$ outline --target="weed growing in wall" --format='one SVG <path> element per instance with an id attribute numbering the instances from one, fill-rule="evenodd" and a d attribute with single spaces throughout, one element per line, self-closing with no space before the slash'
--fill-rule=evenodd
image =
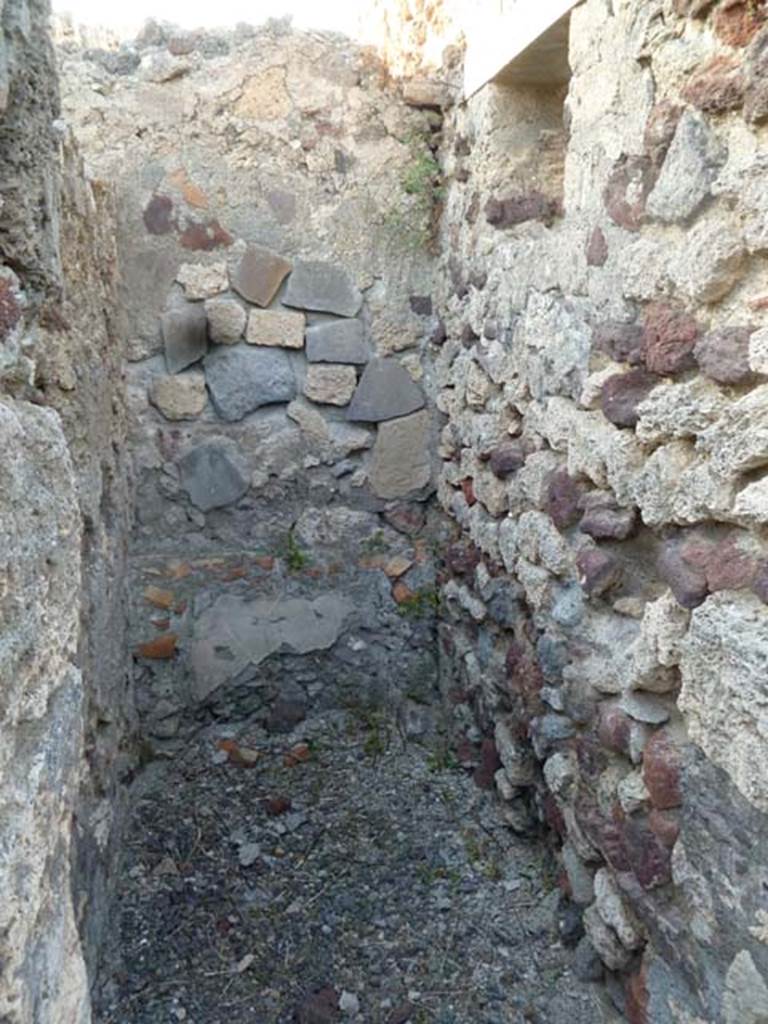
<path id="1" fill-rule="evenodd" d="M 400 182 L 403 195 L 399 197 L 397 203 L 386 217 L 387 225 L 400 244 L 411 250 L 423 250 L 432 251 L 435 243 L 437 225 L 441 211 L 444 192 L 441 168 L 427 142 L 428 134 L 413 134 L 407 141 L 411 154 L 411 159 L 404 172 Z"/>
<path id="2" fill-rule="evenodd" d="M 284 560 L 289 571 L 296 573 L 301 571 L 309 565 L 310 560 L 305 551 L 301 548 L 296 539 L 292 530 L 287 535 L 283 553 Z"/>

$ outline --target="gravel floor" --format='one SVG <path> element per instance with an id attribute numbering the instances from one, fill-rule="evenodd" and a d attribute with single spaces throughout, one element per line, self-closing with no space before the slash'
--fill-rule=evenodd
<path id="1" fill-rule="evenodd" d="M 373 1024 L 518 1024 L 594 1024 L 612 1019 L 596 991 L 577 982 L 569 971 L 571 953 L 559 943 L 554 925 L 557 896 L 546 857 L 538 847 L 520 840 L 499 822 L 492 797 L 479 789 L 440 752 L 405 743 L 394 724 L 375 714 L 329 713 L 305 723 L 294 735 L 277 739 L 244 728 L 200 735 L 174 762 L 153 761 L 140 776 L 115 911 L 114 947 L 103 985 L 100 1024 L 283 1024 L 322 1024 L 335 1020 Z"/>

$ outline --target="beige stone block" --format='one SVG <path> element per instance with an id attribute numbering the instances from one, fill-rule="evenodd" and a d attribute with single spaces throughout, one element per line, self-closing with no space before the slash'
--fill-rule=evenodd
<path id="1" fill-rule="evenodd" d="M 429 446 L 430 424 L 428 414 L 423 410 L 401 418 L 381 423 L 373 450 L 370 472 L 371 487 L 377 496 L 387 499 L 403 497 L 426 486 L 430 479 L 431 469 Z"/>
<path id="2" fill-rule="evenodd" d="M 150 386 L 149 394 L 150 400 L 166 419 L 174 421 L 193 419 L 202 413 L 207 403 L 207 395 L 204 372 L 193 370 L 179 374 L 162 376 L 154 378 Z"/>
<path id="3" fill-rule="evenodd" d="M 348 365 L 334 364 L 315 364 L 309 366 L 303 392 L 305 396 L 316 403 L 343 406 L 348 405 L 357 386 L 357 375 L 354 367 Z"/>
<path id="4" fill-rule="evenodd" d="M 229 285 L 228 272 L 225 261 L 209 264 L 183 264 L 177 273 L 176 279 L 184 288 L 186 298 L 192 300 L 208 299 L 227 290 Z"/>
<path id="5" fill-rule="evenodd" d="M 249 316 L 246 339 L 249 344 L 262 346 L 301 349 L 304 345 L 305 316 L 299 313 L 277 310 L 263 310 L 253 309 Z"/>

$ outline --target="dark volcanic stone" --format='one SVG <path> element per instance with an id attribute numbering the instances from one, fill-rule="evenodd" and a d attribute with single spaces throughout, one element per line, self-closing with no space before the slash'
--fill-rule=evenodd
<path id="1" fill-rule="evenodd" d="M 599 982 L 603 979 L 604 967 L 599 956 L 589 940 L 585 937 L 579 941 L 574 954 L 573 963 L 573 970 L 578 980 L 585 983 Z"/>
<path id="2" fill-rule="evenodd" d="M 433 311 L 433 304 L 430 296 L 418 296 L 414 295 L 409 298 L 410 308 L 415 314 L 423 316 L 431 316 Z"/>
<path id="3" fill-rule="evenodd" d="M 644 331 L 641 325 L 618 322 L 607 322 L 594 328 L 592 338 L 593 346 L 598 350 L 607 354 L 615 361 L 628 363 L 632 365 L 641 365 L 644 359 L 643 338 Z"/>
<path id="4" fill-rule="evenodd" d="M 762 123 L 768 116 L 768 28 L 764 28 L 757 36 L 747 52 L 745 66 L 745 90 L 744 115 L 749 122 L 756 123 Z"/>
<path id="5" fill-rule="evenodd" d="M 647 122 L 644 137 L 644 144 L 646 152 L 654 169 L 658 170 L 661 166 L 669 149 L 683 111 L 682 107 L 673 104 L 665 99 L 653 108 Z"/>
<path id="6" fill-rule="evenodd" d="M 347 411 L 347 420 L 367 422 L 380 422 L 405 416 L 424 407 L 425 400 L 422 392 L 402 365 L 394 359 L 373 358 L 367 365 Z"/>
<path id="7" fill-rule="evenodd" d="M 155 195 L 149 202 L 143 213 L 143 220 L 147 231 L 154 235 L 162 235 L 170 233 L 176 227 L 173 218 L 173 201 L 169 196 L 161 195 Z"/>
<path id="8" fill-rule="evenodd" d="M 451 572 L 458 575 L 467 575 L 472 574 L 483 558 L 479 548 L 469 541 L 462 541 L 451 545 L 446 552 L 446 564 Z"/>
<path id="9" fill-rule="evenodd" d="M 757 568 L 755 576 L 752 585 L 752 590 L 764 603 L 768 604 L 768 561 L 763 561 Z"/>
<path id="10" fill-rule="evenodd" d="M 316 991 L 307 997 L 296 1010 L 294 1018 L 296 1024 L 332 1024 L 340 1019 L 339 1000 L 339 995 L 332 987 L 326 987 Z"/>
<path id="11" fill-rule="evenodd" d="M 637 512 L 635 508 L 622 508 L 607 494 L 586 494 L 581 502 L 584 512 L 580 524 L 580 530 L 597 540 L 604 539 L 624 540 L 630 536 L 634 530 L 637 522 Z"/>
<path id="12" fill-rule="evenodd" d="M 694 350 L 694 356 L 702 372 L 711 379 L 724 384 L 741 384 L 751 381 L 753 374 L 749 365 L 749 339 L 752 333 L 752 327 L 725 327 L 707 333 L 697 341 Z"/>
<path id="13" fill-rule="evenodd" d="M 536 191 L 525 194 L 516 195 L 503 199 L 491 198 L 486 202 L 485 213 L 487 222 L 499 229 L 509 228 L 531 220 L 538 220 L 549 226 L 561 212 L 560 202 Z"/>
<path id="14" fill-rule="evenodd" d="M 267 731 L 271 733 L 288 733 L 306 717 L 306 705 L 305 701 L 288 697 L 278 697 L 271 708 L 266 723 Z"/>
<path id="15" fill-rule="evenodd" d="M 603 413 L 610 422 L 619 427 L 634 427 L 639 419 L 638 406 L 648 395 L 654 386 L 659 382 L 657 377 L 642 369 L 633 369 L 626 373 L 613 375 L 605 381 L 602 387 L 600 402 Z"/>
<path id="16" fill-rule="evenodd" d="M 415 503 L 400 503 L 386 509 L 383 514 L 385 521 L 397 531 L 408 536 L 415 536 L 423 529 L 426 519 L 426 515 L 422 505 Z"/>
<path id="17" fill-rule="evenodd" d="M 182 487 L 188 494 L 192 503 L 203 511 L 224 507 L 238 501 L 250 488 L 246 470 L 239 460 L 235 442 L 230 439 L 215 438 L 204 442 L 185 453 L 179 461 Z"/>
<path id="18" fill-rule="evenodd" d="M 658 570 L 661 577 L 669 586 L 675 598 L 682 607 L 693 609 L 704 601 L 708 593 L 706 574 L 705 570 L 691 565 L 682 556 L 680 540 L 670 540 L 663 542 L 658 560 Z"/>
<path id="19" fill-rule="evenodd" d="M 182 306 L 167 311 L 161 317 L 161 326 L 165 352 L 166 363 L 169 373 L 175 374 L 203 358 L 207 351 L 207 318 L 202 304 L 187 303 Z"/>
<path id="20" fill-rule="evenodd" d="M 496 773 L 502 766 L 494 740 L 490 738 L 486 738 L 482 741 L 480 753 L 480 762 L 473 772 L 473 780 L 478 787 L 489 790 L 494 788 L 494 777 Z"/>
<path id="21" fill-rule="evenodd" d="M 439 318 L 430 336 L 430 342 L 435 345 L 443 345 L 447 338 L 447 333 L 444 321 Z"/>
<path id="22" fill-rule="evenodd" d="M 682 801 L 680 782 L 682 759 L 680 748 L 673 742 L 666 730 L 659 730 L 650 737 L 644 749 L 643 758 L 643 778 L 653 806 L 658 809 L 665 810 L 679 806 Z"/>
<path id="23" fill-rule="evenodd" d="M 608 259 L 608 246 L 604 233 L 600 227 L 596 226 L 593 230 L 588 240 L 585 252 L 587 264 L 590 266 L 602 267 Z"/>
<path id="24" fill-rule="evenodd" d="M 684 99 L 706 113 L 721 113 L 738 108 L 743 104 L 745 87 L 742 61 L 719 55 L 702 68 L 692 74 L 682 93 Z"/>
<path id="25" fill-rule="evenodd" d="M 621 830 L 625 854 L 630 868 L 644 889 L 654 889 L 671 881 L 671 852 L 650 829 L 644 827 L 642 823 L 633 819 L 629 819 L 624 822 Z"/>
<path id="26" fill-rule="evenodd" d="M 218 347 L 207 356 L 204 363 L 207 383 L 215 409 L 220 417 L 228 422 L 236 422 L 259 407 L 276 403 L 289 402 L 296 396 L 296 384 L 290 360 L 283 349 L 239 346 Z"/>
<path id="27" fill-rule="evenodd" d="M 695 318 L 680 308 L 666 303 L 659 302 L 650 304 L 645 314 L 643 344 L 646 365 L 649 371 L 662 375 L 673 374 L 694 367 L 693 351 L 700 332 Z"/>
<path id="28" fill-rule="evenodd" d="M 212 251 L 217 248 L 231 246 L 234 240 L 230 234 L 220 224 L 215 218 L 201 223 L 187 218 L 184 229 L 179 233 L 179 240 L 182 247 L 194 251 Z"/>
<path id="29" fill-rule="evenodd" d="M 709 592 L 716 592 L 720 590 L 736 590 L 749 587 L 753 584 L 758 568 L 755 558 L 740 548 L 738 539 L 734 536 L 728 536 L 713 546 L 706 562 L 705 569 Z M 686 551 L 684 546 L 682 557 L 686 558 Z"/>
<path id="30" fill-rule="evenodd" d="M 365 364 L 371 356 L 364 339 L 364 330 L 362 322 L 357 319 L 343 319 L 337 321 L 309 326 L 306 332 L 306 354 L 309 362 L 326 362 L 359 365 Z"/>
<path id="31" fill-rule="evenodd" d="M 604 206 L 611 219 L 619 226 L 632 231 L 637 231 L 643 222 L 645 215 L 646 202 L 654 183 L 654 174 L 650 159 L 643 156 L 630 156 L 624 155 L 616 162 L 605 187 L 603 195 Z"/>
<path id="32" fill-rule="evenodd" d="M 768 12 L 759 0 L 729 0 L 725 3 L 721 3 L 714 13 L 713 24 L 716 35 L 727 45 L 735 47 L 743 47 L 748 45 L 758 33 L 768 17 Z"/>
<path id="33" fill-rule="evenodd" d="M 353 317 L 358 313 L 362 304 L 362 296 L 344 267 L 335 264 L 321 261 L 297 261 L 289 280 L 283 301 L 285 305 L 306 310 L 332 313 L 340 316 Z"/>
<path id="34" fill-rule="evenodd" d="M 577 480 L 569 475 L 564 471 L 556 471 L 550 476 L 547 487 L 546 511 L 560 531 L 565 529 L 577 522 L 580 516 L 580 501 L 583 489 Z"/>
<path id="35" fill-rule="evenodd" d="M 525 461 L 525 452 L 521 443 L 512 441 L 498 446 L 491 451 L 489 462 L 492 472 L 501 479 L 508 477 L 522 467 Z"/>
<path id="36" fill-rule="evenodd" d="M 579 571 L 579 582 L 585 592 L 591 596 L 600 596 L 620 583 L 622 572 L 617 559 L 607 552 L 596 549 L 583 549 L 577 557 L 577 567 Z"/>

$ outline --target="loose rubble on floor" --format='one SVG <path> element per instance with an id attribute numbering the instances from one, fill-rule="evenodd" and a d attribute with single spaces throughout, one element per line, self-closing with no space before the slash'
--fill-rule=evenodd
<path id="1" fill-rule="evenodd" d="M 359 708 L 312 717 L 291 734 L 273 737 L 258 729 L 216 726 L 201 733 L 175 761 L 152 760 L 136 781 L 138 795 L 126 848 L 112 934 L 114 963 L 103 992 L 100 1024 L 197 1024 L 365 1022 L 369 1024 L 594 1024 L 616 1020 L 601 1006 L 598 991 L 574 978 L 572 945 L 578 938 L 578 924 L 561 915 L 552 864 L 539 846 L 521 839 L 502 823 L 492 794 L 475 786 L 445 745 L 421 746 L 406 742 L 397 723 L 380 713 Z"/>

